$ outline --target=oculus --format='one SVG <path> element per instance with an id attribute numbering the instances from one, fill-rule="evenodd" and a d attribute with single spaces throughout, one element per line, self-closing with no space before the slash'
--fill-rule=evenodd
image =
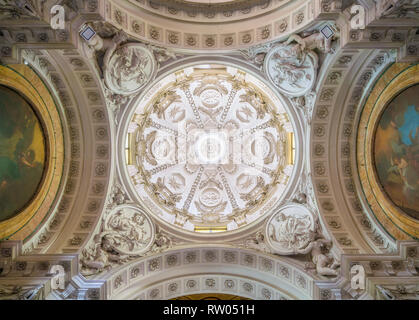
<path id="1" fill-rule="evenodd" d="M 143 204 L 165 221 L 190 231 L 207 230 L 233 230 L 246 225 L 266 213 L 275 203 L 285 189 L 294 166 L 289 161 L 289 138 L 293 128 L 280 101 L 269 88 L 252 76 L 239 69 L 217 65 L 206 65 L 186 68 L 163 78 L 142 97 L 129 124 L 127 142 L 128 156 L 128 171 L 138 196 Z M 263 206 L 274 195 L 274 199 Z"/>

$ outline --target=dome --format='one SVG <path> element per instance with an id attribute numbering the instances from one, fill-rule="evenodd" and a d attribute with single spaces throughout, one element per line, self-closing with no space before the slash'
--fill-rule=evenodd
<path id="1" fill-rule="evenodd" d="M 287 184 L 293 168 L 293 130 L 286 111 L 278 97 L 265 85 L 253 76 L 240 69 L 215 64 L 190 67 L 174 72 L 156 83 L 139 101 L 128 127 L 127 140 L 127 154 L 128 172 L 140 201 L 156 216 L 178 227 L 194 232 L 220 232 L 238 229 L 265 215 L 280 198 Z"/>

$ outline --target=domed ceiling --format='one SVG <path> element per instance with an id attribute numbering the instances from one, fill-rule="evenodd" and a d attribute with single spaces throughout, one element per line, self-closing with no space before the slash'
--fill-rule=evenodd
<path id="1" fill-rule="evenodd" d="M 280 198 L 285 189 L 293 168 L 293 130 L 287 114 L 280 101 L 269 88 L 254 77 L 238 69 L 221 65 L 201 65 L 181 70 L 167 76 L 154 85 L 139 102 L 128 128 L 127 141 L 127 156 L 128 172 L 138 196 L 146 207 L 159 218 L 184 229 L 199 232 L 217 232 L 237 229 L 265 215 Z"/>

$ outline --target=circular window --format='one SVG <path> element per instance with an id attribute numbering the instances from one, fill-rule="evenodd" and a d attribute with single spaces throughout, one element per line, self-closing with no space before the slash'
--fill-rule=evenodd
<path id="1" fill-rule="evenodd" d="M 267 213 L 281 197 L 292 172 L 294 159 L 292 126 L 287 114 L 280 101 L 267 86 L 251 75 L 239 69 L 220 65 L 201 65 L 184 69 L 167 76 L 154 85 L 139 101 L 128 127 L 126 146 L 127 168 L 139 199 L 155 216 L 181 228 L 197 232 L 219 232 L 237 229 L 248 224 Z"/>

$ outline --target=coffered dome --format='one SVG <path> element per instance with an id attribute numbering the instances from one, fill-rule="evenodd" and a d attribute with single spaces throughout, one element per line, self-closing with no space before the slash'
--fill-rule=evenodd
<path id="1" fill-rule="evenodd" d="M 128 172 L 139 198 L 150 211 L 167 222 L 190 231 L 201 232 L 216 232 L 232 230 L 242 227 L 263 216 L 277 203 L 286 187 L 293 168 L 294 157 L 293 144 L 293 129 L 282 103 L 272 91 L 253 76 L 239 69 L 220 65 L 211 64 L 191 67 L 173 73 L 161 80 L 139 101 L 129 125 L 127 135 L 127 160 Z"/>

